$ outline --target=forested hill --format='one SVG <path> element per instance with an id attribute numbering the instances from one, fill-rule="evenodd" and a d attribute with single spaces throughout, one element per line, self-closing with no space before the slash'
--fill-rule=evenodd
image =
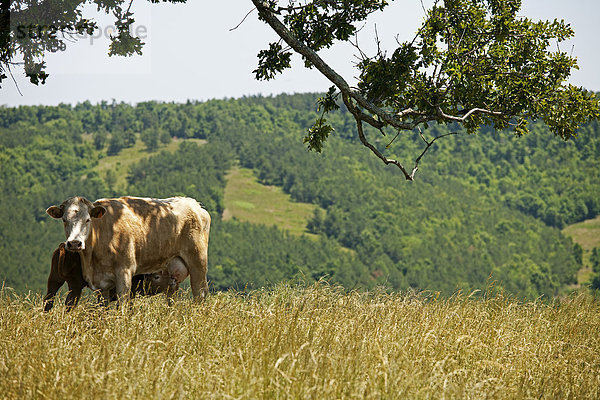
<path id="1" fill-rule="evenodd" d="M 61 225 L 44 214 L 46 208 L 76 194 L 92 198 L 126 195 L 164 197 L 183 194 L 200 200 L 213 216 L 209 253 L 209 278 L 213 289 L 256 287 L 295 277 L 311 280 L 325 276 L 350 288 L 371 288 L 380 284 L 393 289 L 428 289 L 448 294 L 458 289 L 483 289 L 491 280 L 520 296 L 556 295 L 574 281 L 581 262 L 581 248 L 559 232 L 564 225 L 597 216 L 600 211 L 600 131 L 597 121 L 582 128 L 577 139 L 565 142 L 553 136 L 542 123 L 531 122 L 531 134 L 518 138 L 484 129 L 476 135 L 459 134 L 440 139 L 422 161 L 416 182 L 406 182 L 395 167 L 386 167 L 358 142 L 354 120 L 343 108 L 327 117 L 335 129 L 322 154 L 308 152 L 302 142 L 306 129 L 314 123 L 316 94 L 298 94 L 178 104 L 148 102 L 134 105 L 111 103 L 9 108 L 0 108 L 0 281 L 18 291 L 43 290 L 53 249 L 64 239 Z M 318 205 L 305 230 L 316 236 L 293 236 L 277 228 L 231 220 L 221 221 L 226 174 L 233 164 L 252 169 L 263 183 L 280 186 L 297 201 Z M 97 172 L 100 159 L 135 145 L 142 140 L 149 156 L 129 167 L 125 184 L 119 185 L 113 172 Z M 423 142 L 417 132 L 397 138 L 390 150 L 392 155 L 409 161 L 421 152 Z M 206 139 L 205 145 L 183 141 L 176 152 L 156 151 L 174 137 Z M 447 132 L 446 127 L 432 127 L 423 134 L 429 137 Z M 393 134 L 378 142 L 383 149 Z"/>

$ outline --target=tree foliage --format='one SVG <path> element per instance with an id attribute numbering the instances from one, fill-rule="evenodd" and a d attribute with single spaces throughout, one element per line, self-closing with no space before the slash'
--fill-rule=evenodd
<path id="1" fill-rule="evenodd" d="M 316 68 L 334 84 L 328 95 L 329 102 L 339 95 L 356 120 L 360 141 L 385 163 L 397 165 L 409 181 L 415 177 L 420 159 L 433 143 L 425 140 L 425 147 L 411 170 L 382 150 L 363 131 L 363 125 L 368 124 L 384 133 L 384 128 L 407 132 L 424 127 L 431 123 L 446 124 L 460 123 L 472 134 L 481 126 L 490 126 L 499 130 L 511 127 L 516 135 L 528 133 L 528 121 L 542 119 L 554 134 L 566 140 L 574 136 L 580 125 L 600 115 L 598 100 L 594 94 L 565 83 L 573 68 L 577 68 L 576 60 L 561 50 L 550 50 L 551 45 L 572 37 L 575 32 L 563 21 L 534 21 L 519 16 L 521 0 L 456 0 L 436 1 L 412 41 L 402 42 L 390 55 L 380 50 L 370 57 L 358 48 L 361 59 L 357 66 L 359 75 L 357 89 L 353 88 L 317 54 L 320 49 L 332 46 L 336 40 L 348 42 L 356 32 L 358 24 L 370 14 L 387 6 L 388 1 L 286 1 L 283 7 L 276 1 L 252 0 L 262 18 L 290 47 L 260 58 L 257 78 L 272 77 L 285 67 L 276 61 L 295 51 L 303 56 L 306 66 Z M 309 149 L 319 150 L 333 129 L 321 116 L 308 132 Z"/>

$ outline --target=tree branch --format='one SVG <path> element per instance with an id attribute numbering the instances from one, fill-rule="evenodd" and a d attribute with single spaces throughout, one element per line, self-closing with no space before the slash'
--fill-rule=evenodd
<path id="1" fill-rule="evenodd" d="M 8 64 L 6 65 L 10 75 L 20 96 L 24 96 L 23 95 L 14 76 L 10 67 L 10 64 Z"/>
<path id="2" fill-rule="evenodd" d="M 499 112 L 487 110 L 482 108 L 474 108 L 465 113 L 461 118 L 456 116 L 445 114 L 439 106 L 438 109 L 438 114 L 445 119 L 459 122 L 463 122 L 474 113 L 481 113 L 493 115 L 498 116 L 503 116 L 504 114 L 503 112 Z"/>
<path id="3" fill-rule="evenodd" d="M 256 8 L 254 7 L 243 17 L 242 21 L 238 23 L 235 27 L 229 29 L 229 31 L 232 31 L 238 28 L 247 18 Z"/>
<path id="4" fill-rule="evenodd" d="M 367 140 L 363 130 L 363 121 L 384 133 L 383 128 L 388 125 L 398 130 L 407 130 L 411 131 L 421 124 L 429 121 L 464 122 L 475 113 L 485 114 L 500 117 L 506 117 L 505 112 L 493 111 L 477 107 L 467 110 L 459 110 L 460 116 L 446 114 L 439 105 L 434 102 L 429 103 L 430 110 L 420 111 L 410 107 L 400 111 L 390 112 L 377 106 L 366 98 L 357 90 L 352 89 L 345 80 L 334 70 L 308 45 L 299 40 L 277 17 L 283 11 L 291 11 L 285 8 L 271 9 L 268 2 L 261 0 L 251 0 L 259 13 L 259 18 L 265 22 L 296 52 L 302 56 L 340 90 L 344 103 L 356 120 L 359 138 L 362 144 L 369 149 L 386 164 L 396 165 L 402 172 L 407 180 L 413 181 L 418 168 L 419 162 L 437 139 L 457 133 L 455 132 L 439 136 L 429 142 L 423 137 L 426 146 L 417 158 L 410 174 L 401 163 L 396 160 L 385 157 L 380 151 Z M 437 64 L 432 77 L 434 85 L 446 84 L 446 82 L 440 83 L 439 79 L 442 74 L 442 68 L 437 69 Z M 464 30 L 460 37 L 459 44 L 464 34 Z M 371 115 L 367 114 L 363 110 L 368 111 Z M 449 84 L 453 84 L 451 80 Z"/>
<path id="5" fill-rule="evenodd" d="M 360 140 L 363 145 L 368 148 L 379 158 L 387 165 L 390 164 L 396 165 L 403 173 L 407 180 L 414 180 L 414 170 L 412 175 L 409 175 L 407 171 L 401 163 L 396 160 L 387 158 L 374 146 L 367 140 L 364 134 L 362 126 L 362 115 L 366 115 L 353 105 L 351 100 L 346 94 L 342 93 L 342 98 L 344 103 L 350 112 L 354 117 L 356 121 L 358 134 Z"/>
<path id="6" fill-rule="evenodd" d="M 432 140 L 430 142 L 425 139 L 425 138 L 420 131 L 420 133 L 421 137 L 426 144 L 426 147 L 415 161 L 415 164 L 413 169 L 410 175 L 411 179 L 409 180 L 413 180 L 415 175 L 418 170 L 418 165 L 421 159 L 433 144 L 435 141 L 446 136 L 458 134 L 458 132 L 452 132 L 441 135 L 436 137 Z"/>
<path id="7" fill-rule="evenodd" d="M 379 117 L 383 122 L 392 126 L 398 129 L 413 129 L 413 126 L 404 122 L 395 116 L 378 107 L 365 98 L 360 94 L 352 90 L 346 81 L 324 61 L 316 52 L 296 38 L 276 16 L 274 10 L 270 9 L 268 3 L 262 0 L 252 0 L 259 13 L 259 15 L 289 46 L 304 57 L 318 70 L 338 88 L 341 92 L 355 100 L 361 107 L 366 109 Z"/>
<path id="8" fill-rule="evenodd" d="M 361 120 L 379 129 L 387 123 L 397 129 L 410 130 L 414 129 L 418 124 L 441 117 L 448 120 L 463 122 L 471 115 L 476 112 L 485 113 L 493 115 L 502 116 L 502 112 L 495 112 L 480 108 L 474 108 L 462 117 L 458 117 L 446 114 L 438 107 L 438 112 L 429 115 L 409 108 L 394 115 L 382 109 L 371 102 L 359 93 L 351 89 L 346 80 L 330 67 L 315 51 L 295 37 L 276 16 L 274 10 L 270 9 L 268 3 L 262 0 L 252 0 L 262 19 L 295 51 L 304 57 L 344 94 L 355 100 L 357 104 L 378 117 L 379 121 L 363 113 Z M 406 122 L 402 119 L 414 116 L 422 117 L 410 122 Z"/>

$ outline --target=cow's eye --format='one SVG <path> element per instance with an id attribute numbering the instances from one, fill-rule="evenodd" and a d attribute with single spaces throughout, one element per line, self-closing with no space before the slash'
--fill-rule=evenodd
<path id="1" fill-rule="evenodd" d="M 91 219 L 89 218 L 87 218 L 86 223 L 90 223 Z"/>

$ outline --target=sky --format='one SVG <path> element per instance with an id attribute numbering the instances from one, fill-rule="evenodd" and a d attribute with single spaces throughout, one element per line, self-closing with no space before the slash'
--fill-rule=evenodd
<path id="1" fill-rule="evenodd" d="M 48 78 L 45 85 L 33 86 L 25 77 L 22 70 L 13 70 L 16 85 L 11 78 L 4 81 L 0 93 L 0 105 L 8 106 L 69 103 L 74 104 L 88 100 L 95 104 L 102 100 L 133 103 L 150 100 L 179 102 L 286 93 L 325 92 L 331 85 L 318 71 L 305 69 L 299 57 L 292 58 L 292 68 L 272 81 L 256 81 L 252 73 L 257 64 L 257 53 L 277 38 L 270 28 L 258 20 L 250 0 L 232 0 L 208 1 L 188 0 L 188 4 L 151 4 L 146 1 L 135 0 L 132 8 L 135 13 L 134 31 L 145 43 L 142 56 L 108 57 L 109 34 L 113 19 L 90 10 L 102 32 L 95 37 L 85 37 L 67 45 L 66 50 L 46 56 Z M 561 50 L 570 52 L 577 57 L 580 70 L 574 71 L 570 83 L 600 92 L 600 30 L 597 22 L 600 17 L 600 0 L 524 0 L 520 15 L 535 19 L 563 19 L 575 29 L 575 39 L 561 44 Z M 425 15 L 420 0 L 396 0 L 381 13 L 373 14 L 359 32 L 359 47 L 372 56 L 376 50 L 375 31 L 384 50 L 393 51 L 397 36 L 400 41 L 412 40 Z M 353 67 L 356 51 L 352 46 L 340 44 L 319 54 L 351 84 L 355 81 L 356 71 Z M 422 0 L 426 7 L 431 0 Z"/>

